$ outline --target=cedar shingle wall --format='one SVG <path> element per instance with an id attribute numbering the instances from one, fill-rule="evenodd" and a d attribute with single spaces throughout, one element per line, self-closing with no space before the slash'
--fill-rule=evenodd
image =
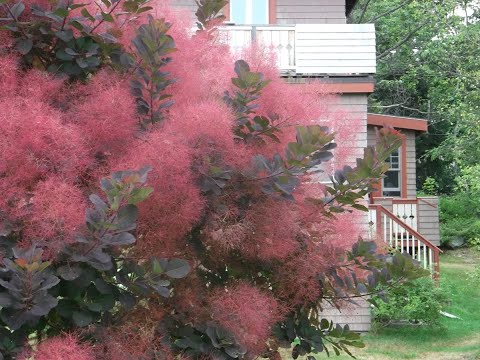
<path id="1" fill-rule="evenodd" d="M 323 304 L 323 310 L 320 314 L 320 318 L 325 318 L 334 322 L 334 324 L 339 324 L 343 326 L 349 324 L 350 330 L 358 332 L 365 332 L 370 330 L 371 326 L 371 306 L 366 300 L 360 299 L 354 299 L 359 305 L 347 304 L 345 308 L 339 310 L 327 303 Z"/>
<path id="2" fill-rule="evenodd" d="M 277 8 L 276 15 L 278 24 L 321 24 L 338 23 L 342 24 L 346 23 L 345 8 L 345 0 L 277 0 Z M 194 0 L 171 0 L 171 4 L 180 8 L 192 11 L 192 17 L 197 7 Z"/>
<path id="3" fill-rule="evenodd" d="M 345 8 L 345 0 L 277 0 L 277 24 L 284 24 L 342 24 L 346 23 Z"/>
<path id="4" fill-rule="evenodd" d="M 419 217 L 418 230 L 420 234 L 435 245 L 440 246 L 440 237 L 438 205 L 439 201 L 438 197 L 420 197 L 418 207 Z"/>
<path id="5" fill-rule="evenodd" d="M 416 161 L 415 138 L 415 131 L 405 130 L 401 132 L 403 132 L 406 136 L 406 143 L 407 147 L 406 152 L 407 157 L 406 166 L 406 170 L 407 174 L 406 176 L 407 186 L 407 198 L 416 198 Z"/>

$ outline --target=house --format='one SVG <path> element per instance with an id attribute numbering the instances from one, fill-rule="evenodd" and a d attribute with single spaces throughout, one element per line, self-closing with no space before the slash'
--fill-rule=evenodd
<path id="1" fill-rule="evenodd" d="M 298 85 L 313 79 L 321 79 L 332 92 L 340 94 L 338 105 L 351 116 L 361 120 L 361 126 L 358 130 L 356 143 L 353 150 L 355 157 L 362 157 L 364 147 L 375 143 L 375 127 L 389 125 L 402 132 L 403 144 L 389 159 L 390 169 L 369 200 L 369 213 L 365 217 L 365 223 L 371 237 L 382 240 L 404 252 L 408 252 L 436 277 L 438 273 L 439 242 L 438 199 L 433 197 L 418 197 L 416 193 L 415 154 L 415 135 L 420 132 L 427 131 L 427 122 L 421 119 L 403 118 L 367 113 L 367 96 L 373 92 L 376 63 L 375 29 L 373 24 L 347 24 L 347 18 L 357 0 L 230 0 L 230 4 L 224 8 L 225 24 L 219 28 L 232 48 L 241 48 L 257 42 L 276 50 L 280 74 L 287 82 Z M 325 309 L 324 313 L 335 318 L 336 322 L 353 324 L 352 329 L 361 331 L 369 329 L 370 319 L 368 304 L 364 304 L 346 313 L 339 313 L 334 309 Z M 197 7 L 194 0 L 172 0 L 173 5 L 195 12 Z"/>

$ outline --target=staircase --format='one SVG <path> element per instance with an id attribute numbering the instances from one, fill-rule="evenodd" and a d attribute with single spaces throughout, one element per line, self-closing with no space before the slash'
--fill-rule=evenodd
<path id="1" fill-rule="evenodd" d="M 404 216 L 397 216 L 393 213 L 381 205 L 372 203 L 369 207 L 369 231 L 370 238 L 380 240 L 386 243 L 391 247 L 396 249 L 404 253 L 408 253 L 413 259 L 417 260 L 424 269 L 429 270 L 435 280 L 438 280 L 439 272 L 439 255 L 442 251 L 419 233 L 412 226 L 411 218 Z"/>

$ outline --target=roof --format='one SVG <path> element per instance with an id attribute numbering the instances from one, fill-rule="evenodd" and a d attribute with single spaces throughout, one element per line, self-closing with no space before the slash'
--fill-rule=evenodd
<path id="1" fill-rule="evenodd" d="M 406 129 L 425 132 L 428 130 L 428 121 L 424 119 L 388 115 L 368 113 L 367 118 L 367 125 L 376 126 L 390 126 L 395 128 Z"/>
<path id="2" fill-rule="evenodd" d="M 354 7 L 357 2 L 357 0 L 346 0 L 346 16 L 349 16 Z"/>

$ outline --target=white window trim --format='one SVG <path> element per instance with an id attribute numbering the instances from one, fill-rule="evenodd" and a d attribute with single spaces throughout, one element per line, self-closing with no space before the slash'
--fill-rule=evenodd
<path id="1" fill-rule="evenodd" d="M 402 157 L 401 159 L 402 154 L 401 147 L 397 149 L 398 153 L 398 168 L 391 168 L 391 167 L 386 171 L 394 171 L 398 173 L 399 180 L 398 183 L 398 187 L 385 187 L 385 183 L 384 180 L 386 179 L 382 179 L 382 196 L 388 196 L 384 194 L 390 192 L 399 192 L 401 198 L 402 194 Z"/>
<path id="2" fill-rule="evenodd" d="M 265 0 L 267 1 L 266 10 L 266 15 L 265 22 L 260 24 L 252 24 L 253 10 L 253 4 L 255 0 L 245 0 L 246 2 L 246 8 L 245 12 L 246 16 L 245 23 L 243 24 L 238 24 L 241 25 L 260 25 L 269 24 L 269 16 L 270 10 L 269 12 L 270 6 L 270 0 Z M 234 7 L 230 5 L 230 19 L 234 19 L 232 12 Z"/>

